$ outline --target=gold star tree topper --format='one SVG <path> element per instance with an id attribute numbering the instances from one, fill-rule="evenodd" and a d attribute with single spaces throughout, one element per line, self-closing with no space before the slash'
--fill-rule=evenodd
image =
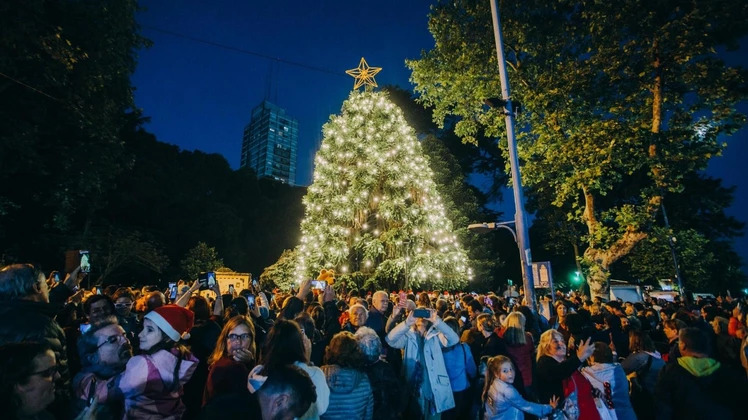
<path id="1" fill-rule="evenodd" d="M 360 86 L 364 85 L 374 87 L 378 86 L 374 78 L 375 75 L 381 71 L 381 67 L 370 67 L 362 56 L 358 67 L 350 70 L 346 70 L 346 73 L 351 76 L 355 79 L 354 89 L 358 89 Z"/>

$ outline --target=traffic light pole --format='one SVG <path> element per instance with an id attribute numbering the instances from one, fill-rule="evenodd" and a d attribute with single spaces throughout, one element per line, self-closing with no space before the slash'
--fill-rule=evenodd
<path id="1" fill-rule="evenodd" d="M 520 253 L 526 303 L 533 311 L 537 311 L 534 289 L 534 284 L 532 270 L 532 261 L 528 229 L 526 222 L 526 217 L 519 164 L 514 133 L 514 107 L 511 99 L 503 48 L 503 44 L 497 0 L 491 0 L 491 9 L 497 57 L 502 93 L 502 99 L 505 103 L 505 119 L 512 180 L 515 209 L 515 225 Z"/>

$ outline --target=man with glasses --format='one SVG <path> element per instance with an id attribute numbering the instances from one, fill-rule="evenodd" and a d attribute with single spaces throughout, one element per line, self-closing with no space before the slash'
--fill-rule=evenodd
<path id="1" fill-rule="evenodd" d="M 124 329 L 118 324 L 114 315 L 96 323 L 96 324 L 79 339 L 78 346 L 82 368 L 81 372 L 74 377 L 73 384 L 74 393 L 77 399 L 77 408 L 81 410 L 92 403 L 94 395 L 100 407 L 97 411 L 98 418 L 121 418 L 124 405 L 122 399 L 109 398 L 109 391 L 118 375 L 124 371 L 128 361 L 133 355 L 131 346 Z"/>
<path id="2" fill-rule="evenodd" d="M 59 381 L 60 377 L 54 353 L 46 343 L 23 342 L 7 344 L 0 346 L 0 382 L 4 390 L 0 395 L 0 404 L 2 411 L 0 417 L 10 419 L 42 419 L 53 418 L 52 414 L 46 411 L 55 399 L 55 382 Z"/>

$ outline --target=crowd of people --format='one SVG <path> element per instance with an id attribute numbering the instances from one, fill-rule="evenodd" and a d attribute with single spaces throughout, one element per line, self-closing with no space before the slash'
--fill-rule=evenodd
<path id="1" fill-rule="evenodd" d="M 5 419 L 226 419 L 520 419 L 524 418 L 579 419 L 662 419 L 745 418 L 740 396 L 748 392 L 747 301 L 728 296 L 692 302 L 659 300 L 647 297 L 641 302 L 591 300 L 576 292 L 543 296 L 535 309 L 524 304 L 524 298 L 451 291 L 337 291 L 329 284 L 313 289 L 311 280 L 302 282 L 294 293 L 255 288 L 229 292 L 213 285 L 211 297 L 200 292 L 200 282 L 179 283 L 176 295 L 151 287 L 82 288 L 85 275 L 77 269 L 63 277 L 45 273 L 30 264 L 13 264 L 0 269 L 0 389 Z"/>

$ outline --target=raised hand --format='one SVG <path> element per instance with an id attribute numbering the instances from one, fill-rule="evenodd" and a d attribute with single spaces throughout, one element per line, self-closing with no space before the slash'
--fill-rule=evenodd
<path id="1" fill-rule="evenodd" d="M 254 357 L 253 355 L 249 350 L 245 349 L 238 349 L 234 350 L 232 355 L 234 360 L 238 362 L 249 363 L 250 363 L 254 361 Z"/>
<path id="2" fill-rule="evenodd" d="M 436 310 L 432 309 L 429 309 L 430 313 L 430 316 L 426 319 L 432 323 L 432 324 L 437 322 L 438 319 L 439 321 L 439 317 Z"/>
<path id="3" fill-rule="evenodd" d="M 81 266 L 77 266 L 71 273 L 67 274 L 63 282 L 72 292 L 79 286 L 81 279 L 82 281 L 83 276 L 80 276 L 80 272 Z"/>
<path id="4" fill-rule="evenodd" d="M 411 311 L 405 321 L 406 323 L 406 325 L 411 326 L 415 324 L 416 320 L 416 319 L 413 315 L 413 311 Z"/>
<path id="5" fill-rule="evenodd" d="M 591 342 L 591 337 L 585 341 L 581 342 L 578 346 L 576 351 L 578 359 L 581 361 L 584 361 L 590 357 L 594 351 L 594 346 Z"/>

